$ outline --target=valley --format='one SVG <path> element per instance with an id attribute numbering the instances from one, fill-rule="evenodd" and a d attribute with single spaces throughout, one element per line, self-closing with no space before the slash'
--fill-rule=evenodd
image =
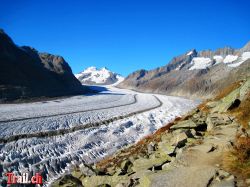
<path id="1" fill-rule="evenodd" d="M 50 182 L 69 170 L 75 165 L 82 163 L 94 163 L 115 152 L 123 147 L 134 143 L 138 141 L 142 138 L 152 133 L 177 117 L 182 115 L 197 105 L 199 101 L 194 101 L 186 99 L 175 97 L 153 94 L 146 94 L 128 90 L 120 89 L 110 86 L 96 86 L 95 89 L 104 90 L 96 94 L 92 94 L 80 95 L 66 98 L 40 102 L 16 104 L 0 104 L 0 158 L 2 162 L 1 175 L 10 170 L 17 170 L 20 172 L 28 171 L 33 172 L 40 171 L 47 182 Z"/>

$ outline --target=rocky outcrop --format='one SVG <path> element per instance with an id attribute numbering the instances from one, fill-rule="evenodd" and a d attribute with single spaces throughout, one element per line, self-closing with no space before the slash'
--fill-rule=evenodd
<path id="1" fill-rule="evenodd" d="M 28 99 L 36 97 L 51 97 L 67 95 L 78 94 L 82 93 L 86 90 L 82 86 L 80 82 L 75 78 L 68 63 L 63 59 L 63 57 L 46 53 L 40 53 L 33 48 L 25 46 L 22 47 L 16 46 L 9 36 L 1 30 L 0 33 L 0 95 L 0 101 L 5 101 L 21 99 Z"/>
<path id="2" fill-rule="evenodd" d="M 249 83 L 250 79 L 241 82 L 240 87 L 235 89 L 220 99 L 217 99 L 204 103 L 180 119 L 177 119 L 172 123 L 167 126 L 160 129 L 153 135 L 144 139 L 137 144 L 120 151 L 113 156 L 90 167 L 96 171 L 94 175 L 86 175 L 78 169 L 73 170 L 72 175 L 82 182 L 82 186 L 88 187 L 104 185 L 114 187 L 120 186 L 125 187 L 137 186 L 146 187 L 163 187 L 182 186 L 191 187 L 195 186 L 200 187 L 213 187 L 217 186 L 226 187 L 242 186 L 242 184 L 250 184 L 248 179 L 244 181 L 225 170 L 222 161 L 224 153 L 233 148 L 236 135 L 244 137 L 250 137 L 250 132 L 242 128 L 238 120 L 229 112 L 233 109 L 227 108 L 223 108 L 223 110 L 214 110 L 221 105 L 234 102 L 235 97 L 228 97 L 237 90 L 237 97 L 243 104 L 248 98 L 250 91 Z M 58 183 L 63 179 L 60 179 L 51 186 L 63 186 Z M 71 178 L 68 183 L 73 183 Z M 75 174 L 76 170 L 81 173 Z"/>

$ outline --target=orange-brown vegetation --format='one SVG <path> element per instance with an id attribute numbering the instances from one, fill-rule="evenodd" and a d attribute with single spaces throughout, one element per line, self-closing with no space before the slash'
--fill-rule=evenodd
<path id="1" fill-rule="evenodd" d="M 197 106 L 198 109 L 204 112 L 209 112 L 209 107 L 208 109 L 207 104 L 210 100 L 211 101 L 211 99 L 209 100 L 207 100 L 203 102 Z"/>
<path id="2" fill-rule="evenodd" d="M 250 91 L 247 95 L 246 99 L 242 101 L 239 107 L 234 109 L 231 111 L 229 112 L 232 114 L 236 117 L 239 123 L 245 128 L 249 128 L 249 124 L 248 124 L 250 121 Z"/>
<path id="3" fill-rule="evenodd" d="M 223 165 L 224 169 L 235 175 L 237 178 L 241 179 L 245 179 L 250 178 L 250 137 L 248 136 L 243 136 L 238 135 L 236 138 L 235 145 L 234 143 L 233 149 L 228 152 L 226 152 L 223 158 Z"/>
<path id="4" fill-rule="evenodd" d="M 108 168 L 114 166 L 112 165 L 119 166 L 123 160 L 127 159 L 131 156 L 134 156 L 145 155 L 147 151 L 147 145 L 151 142 L 158 142 L 161 140 L 161 136 L 162 134 L 167 132 L 170 128 L 173 125 L 179 121 L 183 119 L 184 118 L 178 117 L 172 122 L 166 125 L 157 130 L 154 134 L 149 135 L 145 137 L 136 143 L 136 144 L 122 150 L 121 150 L 119 154 L 114 156 L 110 156 L 102 160 L 96 164 L 97 168 L 101 170 L 104 170 Z"/>
<path id="5" fill-rule="evenodd" d="M 234 83 L 219 91 L 219 93 L 215 96 L 214 100 L 219 100 L 226 96 L 234 90 L 240 87 L 242 82 L 243 81 L 238 81 Z"/>

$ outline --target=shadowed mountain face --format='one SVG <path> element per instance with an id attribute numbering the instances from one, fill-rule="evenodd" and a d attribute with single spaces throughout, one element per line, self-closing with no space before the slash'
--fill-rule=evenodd
<path id="1" fill-rule="evenodd" d="M 240 79 L 243 79 L 250 75 L 250 42 L 242 48 L 238 50 L 228 47 L 222 48 L 215 51 L 208 50 L 197 52 L 196 50 L 192 50 L 182 55 L 173 58 L 168 65 L 149 71 L 143 70 L 139 70 L 131 74 L 122 82 L 117 87 L 132 89 L 144 92 L 149 92 L 166 94 L 171 95 L 183 96 L 191 98 L 208 98 L 218 93 L 218 91 L 226 87 L 232 83 Z"/>
<path id="2" fill-rule="evenodd" d="M 27 99 L 33 97 L 51 97 L 69 95 L 78 94 L 83 93 L 85 89 L 78 80 L 74 76 L 70 67 L 65 60 L 61 56 L 57 56 L 45 53 L 40 53 L 33 48 L 24 46 L 20 47 L 14 44 L 10 37 L 1 30 L 0 31 L 0 101 L 20 99 Z"/>

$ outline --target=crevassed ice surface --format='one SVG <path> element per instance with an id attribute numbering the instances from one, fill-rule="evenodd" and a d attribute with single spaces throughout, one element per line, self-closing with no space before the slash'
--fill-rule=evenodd
<path id="1" fill-rule="evenodd" d="M 4 144 L 0 144 L 0 180 L 3 180 L 4 174 L 8 171 L 15 171 L 20 173 L 24 171 L 37 172 L 42 173 L 47 186 L 52 181 L 64 173 L 69 171 L 72 165 L 78 165 L 81 163 L 93 163 L 104 158 L 106 156 L 125 146 L 136 142 L 145 136 L 154 132 L 161 127 L 165 125 L 176 117 L 185 113 L 196 106 L 197 102 L 181 98 L 159 95 L 155 95 L 163 104 L 162 106 L 151 110 L 149 109 L 159 106 L 159 101 L 151 94 L 143 94 L 125 90 L 113 89 L 96 95 L 88 96 L 79 96 L 67 98 L 60 100 L 49 101 L 45 103 L 41 102 L 12 105 L 0 105 L 0 115 L 1 120 L 7 119 L 15 120 L 9 122 L 0 122 L 0 138 L 7 137 L 20 133 L 31 133 L 49 130 L 57 130 L 91 122 L 99 121 L 110 118 L 114 116 L 122 116 L 132 112 L 148 109 L 148 111 L 144 112 L 94 128 L 88 128 L 63 135 L 50 137 L 22 139 Z M 46 115 L 49 114 L 58 114 L 58 116 L 51 116 L 32 119 L 32 116 Z M 29 119 L 17 121 L 15 119 L 25 118 L 29 116 Z M 80 111 L 83 107 L 85 110 L 90 109 L 93 111 Z M 132 102 L 136 94 L 136 102 Z M 66 112 L 67 114 L 59 115 Z"/>

